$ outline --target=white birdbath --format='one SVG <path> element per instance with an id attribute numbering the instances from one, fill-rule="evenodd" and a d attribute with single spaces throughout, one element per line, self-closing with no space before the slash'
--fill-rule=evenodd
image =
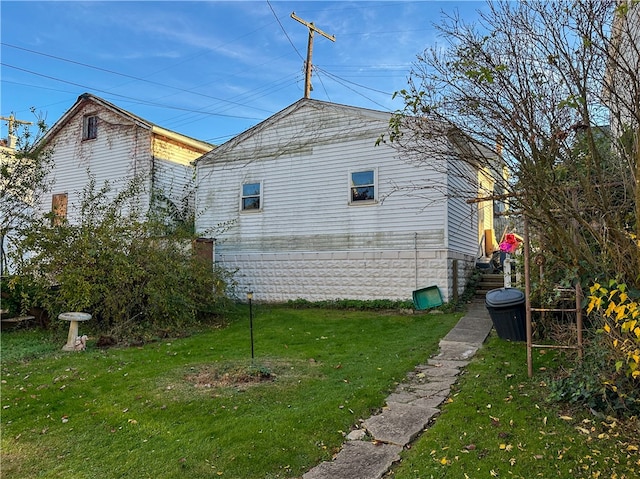
<path id="1" fill-rule="evenodd" d="M 63 351 L 76 351 L 76 340 L 78 336 L 78 323 L 82 321 L 86 321 L 92 318 L 91 314 L 80 312 L 67 312 L 61 313 L 58 317 L 59 319 L 69 321 L 70 324 L 67 342 L 62 348 Z"/>

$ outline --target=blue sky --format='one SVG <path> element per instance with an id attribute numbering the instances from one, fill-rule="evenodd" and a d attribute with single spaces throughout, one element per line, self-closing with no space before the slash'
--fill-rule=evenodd
<path id="1" fill-rule="evenodd" d="M 31 106 L 44 115 L 49 126 L 59 119 L 83 92 L 90 92 L 160 126 L 218 145 L 291 104 L 304 96 L 304 64 L 309 29 L 290 17 L 291 12 L 336 38 L 335 43 L 315 33 L 313 48 L 314 76 L 311 98 L 390 112 L 401 107 L 391 93 L 405 87 L 411 65 L 425 48 L 444 43 L 432 24 L 440 22 L 441 14 L 457 12 L 471 22 L 485 3 L 473 1 L 340 1 L 336 2 L 280 1 L 114 1 L 102 2 L 4 1 L 0 3 L 1 30 L 0 115 L 15 113 L 17 119 L 32 121 Z M 1 137 L 7 137 L 6 122 L 2 122 Z"/>

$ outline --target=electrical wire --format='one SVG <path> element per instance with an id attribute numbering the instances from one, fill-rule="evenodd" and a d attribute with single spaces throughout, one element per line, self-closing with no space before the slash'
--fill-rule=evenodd
<path id="1" fill-rule="evenodd" d="M 273 8 L 269 0 L 267 0 L 266 4 L 267 3 L 277 21 L 281 28 L 284 34 L 293 48 L 300 58 L 300 59 L 304 60 L 304 58 L 300 53 L 289 36 L 284 27 Z"/>
<path id="2" fill-rule="evenodd" d="M 35 72 L 2 62 L 0 62 L 1 66 L 14 69 L 20 71 L 45 78 L 79 87 L 89 91 L 94 91 L 104 93 L 131 101 L 135 103 L 182 111 L 186 111 L 206 114 L 216 116 L 241 119 L 254 120 L 261 119 L 259 118 L 225 114 L 202 110 L 196 110 L 148 101 L 143 101 L 129 96 L 123 95 L 77 83 L 42 74 Z"/>
<path id="3" fill-rule="evenodd" d="M 347 85 L 344 83 L 350 83 L 360 87 L 369 89 L 376 92 L 385 94 L 391 97 L 391 94 L 387 93 L 377 90 L 365 87 L 343 79 L 324 70 L 317 69 L 332 79 L 346 88 L 355 93 L 363 98 L 380 107 L 385 111 L 390 111 L 388 107 L 370 98 Z"/>
<path id="4" fill-rule="evenodd" d="M 378 93 L 390 96 L 393 94 L 388 92 L 387 92 L 376 89 L 347 80 L 316 66 L 317 70 L 335 79 L 338 79 L 346 83 L 352 84 L 352 85 Z"/>
<path id="5" fill-rule="evenodd" d="M 76 61 L 36 51 L 13 45 L 4 42 L 0 42 L 1 45 L 29 52 L 30 53 L 46 57 L 96 70 L 131 79 L 179 91 L 184 93 L 188 93 L 216 100 L 221 102 L 230 103 L 239 106 L 248 107 L 259 111 L 268 112 L 265 110 L 236 102 L 208 95 L 201 93 L 197 93 L 192 90 L 176 87 L 151 80 L 126 74 Z"/>
<path id="6" fill-rule="evenodd" d="M 4 42 L 0 42 L 2 46 L 61 61 L 128 79 L 132 82 L 142 82 L 173 90 L 175 94 L 184 93 L 211 99 L 216 102 L 197 109 L 178 107 L 154 100 L 146 101 L 102 89 L 91 88 L 81 84 L 3 63 L 0 64 L 29 74 L 83 88 L 87 91 L 101 92 L 137 104 L 147 105 L 182 112 L 170 119 L 170 122 L 193 123 L 204 119 L 209 115 L 250 120 L 261 120 L 263 119 L 224 113 L 241 107 L 272 114 L 272 111 L 254 106 L 251 101 L 267 96 L 299 82 L 299 74 L 288 75 L 267 85 L 261 85 L 257 88 L 245 91 L 229 99 L 221 98 L 196 92 L 195 89 L 212 84 L 216 79 L 192 88 L 180 88 L 149 79 L 149 77 L 161 71 L 171 69 L 194 58 L 207 54 L 209 50 L 194 54 L 144 77 L 139 77 L 33 50 Z M 315 75 L 330 102 L 329 94 L 323 79 L 324 75 L 352 92 L 381 107 L 385 107 L 359 91 L 363 89 L 391 97 L 391 93 L 386 92 L 351 81 L 346 78 L 357 74 L 358 78 L 378 76 L 371 74 L 378 70 L 382 75 L 384 71 L 406 69 L 407 65 L 379 65 L 375 67 L 368 65 L 327 65 L 323 68 L 313 65 Z M 278 16 L 270 0 L 265 1 L 280 28 L 298 57 L 304 61 L 304 57 L 295 45 Z M 401 30 L 374 32 L 342 32 L 341 36 L 383 35 L 427 31 L 433 28 L 427 29 Z M 366 8 L 397 7 L 397 2 L 381 2 Z M 273 25 L 273 20 L 268 23 L 239 37 L 246 37 L 269 25 Z M 360 6 L 346 7 L 340 6 L 333 10 L 360 10 Z M 54 88 L 40 87 L 19 82 L 14 84 L 56 91 Z M 306 10 L 311 15 L 317 15 L 317 11 Z M 226 72 L 225 78 L 232 78 L 233 74 Z M 168 93 L 160 98 L 164 98 L 174 95 Z M 238 38 L 223 44 L 234 43 Z M 2 83 L 13 83 L 3 79 Z M 331 10 L 323 7 L 322 12 Z M 268 63 L 274 60 L 270 59 L 263 63 Z M 192 75 L 192 79 L 197 78 L 197 75 Z"/>

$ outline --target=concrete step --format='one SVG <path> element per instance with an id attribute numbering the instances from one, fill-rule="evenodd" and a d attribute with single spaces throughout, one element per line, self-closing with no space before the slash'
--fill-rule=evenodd
<path id="1" fill-rule="evenodd" d="M 496 289 L 504 287 L 504 275 L 501 273 L 483 273 L 482 277 L 479 282 L 476 289 L 476 298 L 480 299 L 484 301 L 487 292 Z"/>

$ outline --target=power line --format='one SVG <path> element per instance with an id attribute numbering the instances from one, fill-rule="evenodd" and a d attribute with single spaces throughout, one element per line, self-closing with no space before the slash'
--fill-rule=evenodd
<path id="1" fill-rule="evenodd" d="M 300 77 L 290 80 L 288 78 L 274 82 L 274 85 L 267 88 L 262 89 L 262 91 L 256 90 L 251 94 L 247 96 L 243 96 L 244 101 L 255 98 L 262 98 L 268 94 L 276 92 L 288 87 L 293 84 L 298 83 L 296 82 L 302 78 Z M 186 119 L 181 119 L 191 115 L 193 113 L 189 112 L 190 113 L 183 113 L 164 121 L 167 126 L 178 123 L 184 125 L 196 122 L 202 120 L 202 118 L 194 118 L 190 120 Z M 228 111 L 234 107 L 228 106 L 221 110 L 221 112 Z"/>
<path id="2" fill-rule="evenodd" d="M 280 21 L 269 0 L 267 0 L 267 3 L 277 21 L 281 28 L 284 34 L 293 48 L 300 58 L 300 59 L 304 60 L 303 56 L 300 53 L 295 46 L 285 29 L 283 25 Z"/>
<path id="3" fill-rule="evenodd" d="M 267 110 L 262 109 L 232 101 L 200 93 L 195 92 L 192 90 L 176 87 L 151 80 L 122 73 L 88 64 L 48 54 L 1 42 L 1 45 L 17 49 L 38 55 L 55 59 L 61 61 L 73 64 L 127 78 L 179 91 L 216 100 L 221 102 L 230 103 L 239 106 L 251 108 L 259 111 L 268 112 Z M 35 72 L 31 72 L 29 73 L 36 74 Z M 22 70 L 26 72 L 28 70 Z"/>
<path id="4" fill-rule="evenodd" d="M 349 83 L 353 84 L 362 88 L 366 88 L 376 92 L 385 94 L 391 96 L 391 94 L 383 92 L 356 84 L 352 82 L 342 79 L 339 77 L 321 69 L 317 70 L 322 72 L 331 78 L 338 83 L 365 99 L 377 105 L 383 109 L 383 110 L 387 111 L 389 110 L 386 106 L 379 103 L 345 84 L 345 83 Z"/>
<path id="5" fill-rule="evenodd" d="M 172 121 L 194 122 L 204 120 L 200 115 L 213 115 L 250 120 L 259 120 L 263 119 L 232 115 L 233 111 L 238 111 L 238 106 L 243 108 L 239 111 L 261 115 L 261 111 L 271 115 L 272 110 L 257 108 L 253 105 L 265 102 L 252 100 L 267 97 L 277 91 L 288 88 L 293 91 L 295 82 L 299 82 L 299 74 L 286 77 L 263 86 L 262 80 L 258 86 L 248 86 L 242 91 L 245 72 L 255 75 L 256 66 L 253 62 L 250 67 L 240 65 L 235 68 L 236 74 L 228 71 L 223 74 L 220 68 L 213 68 L 210 77 L 199 73 L 194 68 L 187 83 L 179 83 L 179 80 L 173 81 L 166 76 L 159 76 L 158 73 L 165 70 L 174 69 L 178 65 L 188 62 L 194 58 L 208 55 L 212 57 L 220 46 L 237 42 L 237 38 L 226 43 L 224 38 L 217 38 L 211 42 L 212 36 L 207 36 L 208 41 L 205 45 L 198 43 L 200 51 L 188 56 L 182 56 L 178 59 L 174 59 L 169 66 L 156 71 L 150 69 L 146 71 L 134 70 L 130 73 L 142 73 L 140 77 L 57 56 L 32 50 L 3 42 L 0 43 L 8 48 L 13 48 L 59 61 L 61 61 L 102 72 L 105 80 L 110 77 L 106 74 L 119 76 L 127 80 L 108 82 L 119 86 L 114 87 L 97 80 L 88 80 L 72 77 L 70 73 L 62 73 L 47 69 L 43 66 L 48 63 L 55 64 L 55 62 L 40 61 L 36 58 L 30 61 L 41 65 L 34 68 L 33 63 L 25 64 L 28 68 L 33 68 L 54 75 L 58 75 L 82 82 L 102 84 L 104 88 L 111 89 L 112 91 L 93 89 L 97 92 L 103 92 L 109 95 L 125 99 L 129 102 L 174 110 L 175 114 L 168 111 L 160 116 L 167 117 Z M 392 94 L 371 88 L 347 79 L 349 78 L 362 81 L 366 77 L 384 76 L 393 77 L 398 76 L 391 71 L 406 68 L 406 65 L 387 65 L 374 67 L 349 64 L 350 65 L 323 65 L 327 70 L 314 66 L 318 73 L 318 80 L 325 94 L 329 97 L 326 86 L 332 87 L 329 82 L 324 82 L 321 75 L 325 74 L 343 87 L 376 104 L 376 105 L 383 106 L 368 98 L 362 89 L 390 96 Z M 148 88 L 147 92 L 156 92 L 149 95 L 124 91 L 119 85 L 139 81 L 173 90 L 164 92 L 153 88 Z M 304 60 L 303 56 L 294 43 L 279 18 L 270 0 L 266 0 L 267 5 L 280 28 L 298 57 Z M 7 68 L 13 68 L 34 75 L 82 88 L 91 92 L 91 88 L 69 81 L 13 66 L 8 64 Z M 419 32 L 424 30 L 406 30 L 354 33 L 345 32 L 340 35 L 349 36 L 376 35 L 385 36 L 397 33 Z M 252 35 L 258 30 L 267 28 L 277 36 L 277 30 L 273 31 L 273 22 L 267 12 L 262 10 L 264 24 L 248 33 L 244 34 L 240 38 Z M 166 103 L 184 104 L 184 100 L 180 99 L 182 92 L 200 97 L 209 98 L 214 101 L 200 101 L 196 98 L 189 98 L 187 105 L 192 108 L 182 108 L 172 106 Z M 141 100 L 128 96 L 112 93 L 113 90 L 147 96 L 156 96 L 148 101 Z M 228 81 L 235 90 L 235 95 L 232 90 L 225 90 L 215 87 L 214 82 L 220 83 Z M 399 4 L 395 2 L 381 2 L 366 8 L 395 7 Z M 220 93 L 228 99 L 197 93 L 196 90 L 207 91 L 214 93 Z M 333 10 L 359 10 L 363 8 L 356 4 L 352 7 L 346 7 L 334 8 Z M 177 85 L 183 85 L 187 88 L 180 88 L 162 83 L 162 81 L 168 81 Z M 313 4 L 306 4 L 302 11 L 307 12 L 315 12 L 319 9 L 304 9 Z M 106 66 L 121 67 L 93 60 L 88 60 Z M 190 87 L 199 80 L 203 81 L 202 85 Z M 80 71 L 80 69 L 67 67 L 67 71 Z M 64 50 L 49 50 L 64 55 Z M 46 90 L 55 90 L 52 88 L 32 86 Z M 27 83 L 16 82 L 16 84 L 29 87 Z M 322 7 L 322 13 L 333 9 Z M 271 63 L 273 59 L 265 60 L 264 63 Z M 11 83 L 6 80 L 2 80 L 2 84 Z M 212 113 L 206 110 L 213 110 L 221 113 Z M 390 75 L 384 75 L 385 71 L 390 71 Z M 171 100 L 166 100 L 173 95 L 176 96 Z M 23 56 L 25 60 L 29 58 L 27 54 Z M 18 64 L 22 61 L 9 62 Z M 287 52 L 286 47 L 281 52 Z M 59 91 L 65 91 L 63 86 Z M 309 15 L 316 15 L 316 13 L 309 13 Z M 236 35 L 240 32 L 236 28 Z M 39 83 L 37 80 L 30 83 Z M 158 81 L 151 80 L 155 77 Z M 355 27 L 361 32 L 361 28 Z M 6 78 L 10 75 L 2 75 Z"/>
<path id="6" fill-rule="evenodd" d="M 77 86 L 89 91 L 94 91 L 104 93 L 126 99 L 135 103 L 164 108 L 197 113 L 201 113 L 210 115 L 241 119 L 254 120 L 260 120 L 260 118 L 225 114 L 201 110 L 195 110 L 153 102 L 140 100 L 135 98 L 92 87 L 42 74 L 1 62 L 0 65 L 6 67 L 14 69 L 34 75 L 75 86 Z"/>
<path id="7" fill-rule="evenodd" d="M 365 89 L 378 93 L 379 93 L 390 96 L 392 95 L 392 93 L 386 92 L 369 87 L 347 80 L 327 71 L 321 68 L 316 66 L 315 68 L 319 71 L 324 73 L 329 76 L 335 79 L 338 79 L 345 82 L 356 86 Z"/>

